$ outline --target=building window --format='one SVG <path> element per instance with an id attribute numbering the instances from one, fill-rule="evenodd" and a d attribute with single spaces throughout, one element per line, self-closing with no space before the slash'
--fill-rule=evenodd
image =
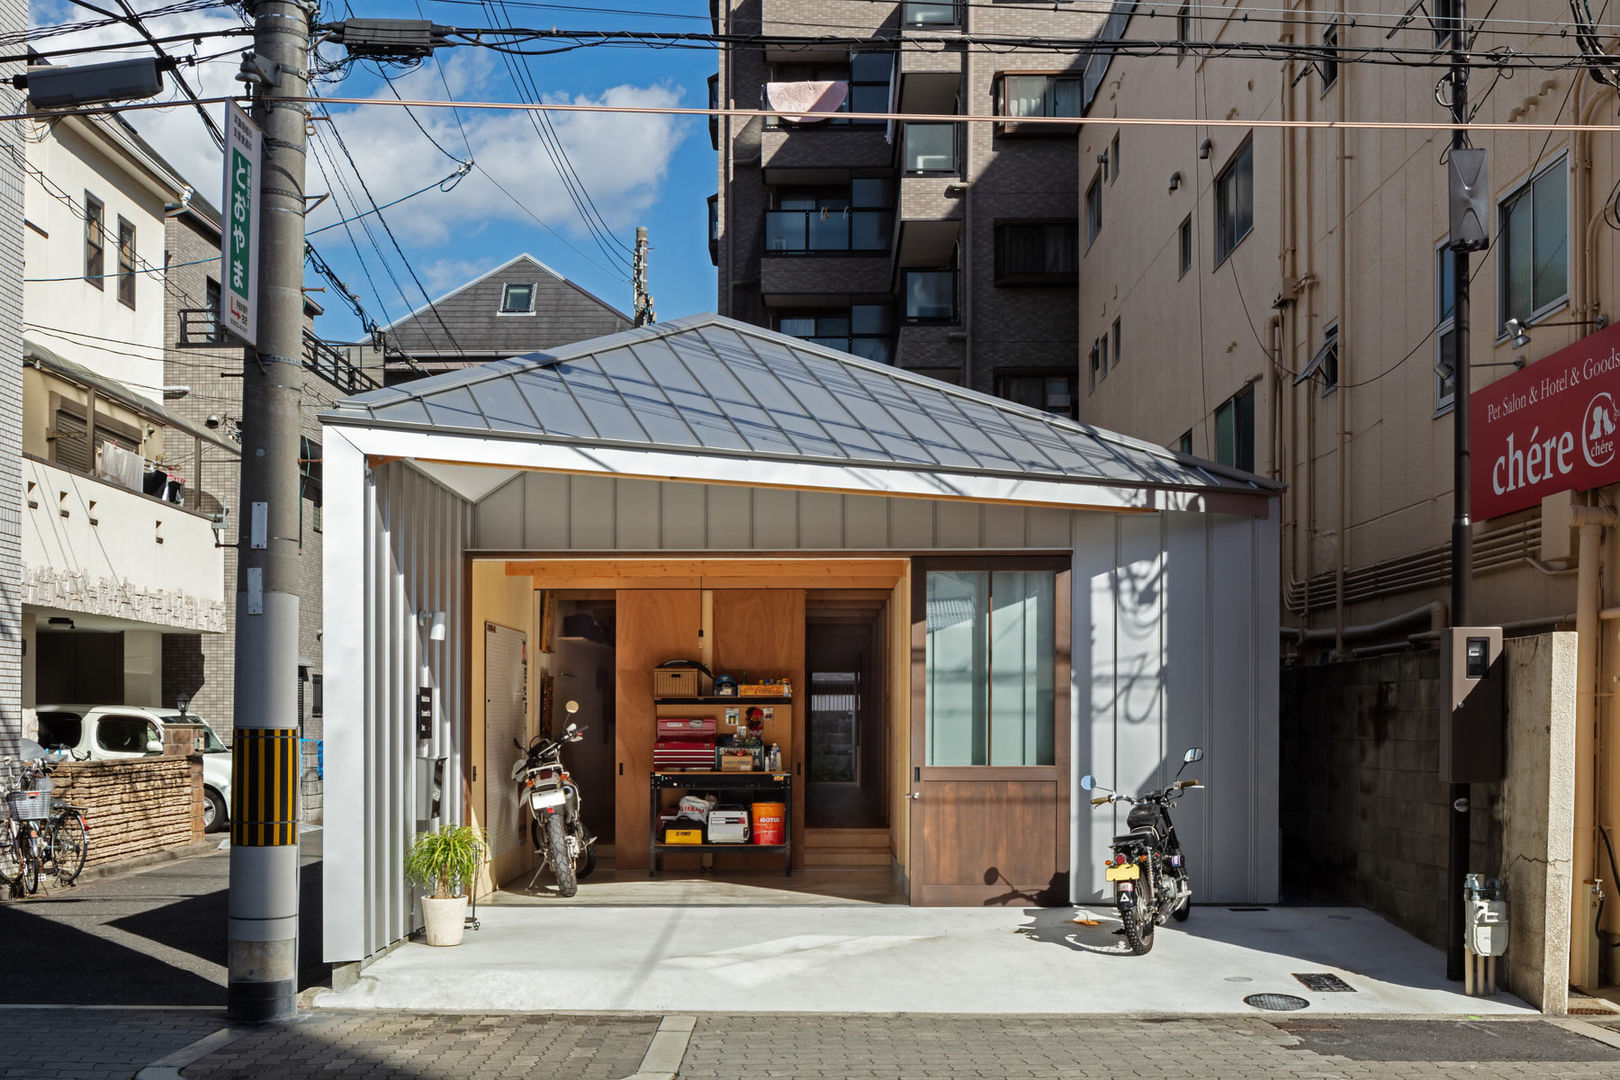
<path id="1" fill-rule="evenodd" d="M 996 395 L 1010 401 L 1071 419 L 1076 415 L 1075 377 L 1071 374 L 997 374 L 996 379 Z"/>
<path id="2" fill-rule="evenodd" d="M 1077 224 L 1071 220 L 1051 222 L 1016 222 L 998 223 L 995 228 L 995 281 L 997 285 L 1041 285 L 1074 283 L 1077 279 Z"/>
<path id="3" fill-rule="evenodd" d="M 1176 16 L 1177 64 L 1187 55 L 1189 42 L 1193 41 L 1193 19 L 1190 12 L 1190 4 L 1183 4 L 1178 10 Z"/>
<path id="4" fill-rule="evenodd" d="M 1109 369 L 1109 342 L 1106 334 L 1095 340 L 1089 354 L 1089 390 L 1094 391 L 1099 383 L 1107 377 Z"/>
<path id="5" fill-rule="evenodd" d="M 1102 189 L 1100 171 L 1093 179 L 1087 190 L 1085 198 L 1086 210 L 1086 232 L 1088 249 L 1100 233 L 1102 225 Z"/>
<path id="6" fill-rule="evenodd" d="M 892 363 L 893 322 L 891 304 L 854 304 L 847 308 L 812 312 L 784 312 L 777 317 L 778 332 L 884 364 Z"/>
<path id="7" fill-rule="evenodd" d="M 1055 763 L 1056 613 L 1056 575 L 1050 571 L 975 571 L 953 570 L 926 573 L 926 643 L 925 660 L 927 764 L 931 766 L 1037 766 Z"/>
<path id="8" fill-rule="evenodd" d="M 909 323 L 936 322 L 954 322 L 956 318 L 956 274 L 954 270 L 905 270 L 904 275 L 905 320 Z"/>
<path id="9" fill-rule="evenodd" d="M 946 0 L 946 2 L 918 2 L 918 0 L 905 0 L 902 6 L 902 24 L 908 26 L 924 26 L 935 27 L 956 25 L 958 20 L 956 0 Z"/>
<path id="10" fill-rule="evenodd" d="M 766 212 L 766 251 L 770 254 L 841 252 L 883 252 L 889 250 L 893 219 L 892 183 L 883 179 L 857 179 L 845 187 L 822 189 L 783 189 L 776 194 L 777 208 Z"/>
<path id="11" fill-rule="evenodd" d="M 1193 451 L 1193 438 L 1191 430 L 1183 433 L 1179 438 L 1177 448 L 1180 453 L 1191 455 Z"/>
<path id="12" fill-rule="evenodd" d="M 135 226 L 120 216 L 117 221 L 118 235 L 117 257 L 118 261 L 118 286 L 117 293 L 119 302 L 133 309 L 136 305 L 136 233 Z"/>
<path id="13" fill-rule="evenodd" d="M 84 274 L 87 281 L 98 289 L 104 289 L 105 263 L 104 255 L 105 239 L 105 210 L 102 202 L 86 192 L 85 197 L 84 248 Z"/>
<path id="14" fill-rule="evenodd" d="M 1499 206 L 1500 254 L 1498 258 L 1500 286 L 1498 335 L 1509 317 L 1526 324 L 1568 298 L 1568 203 L 1567 158 L 1561 158 L 1507 198 Z"/>
<path id="15" fill-rule="evenodd" d="M 1455 402 L 1457 362 L 1457 342 L 1455 328 L 1455 254 L 1448 248 L 1449 238 L 1436 250 L 1436 306 L 1437 310 L 1435 376 L 1435 407 L 1437 416 L 1453 407 Z"/>
<path id="16" fill-rule="evenodd" d="M 1185 276 L 1192 264 L 1193 254 L 1193 228 L 1192 219 L 1190 215 L 1182 221 L 1179 231 L 1179 260 L 1178 279 Z"/>
<path id="17" fill-rule="evenodd" d="M 909 175 L 950 174 L 956 172 L 956 123 L 910 122 L 903 125 L 902 134 L 904 172 Z"/>
<path id="18" fill-rule="evenodd" d="M 1112 328 L 1113 350 L 1113 364 L 1117 368 L 1122 359 L 1121 334 L 1121 320 L 1117 318 L 1113 321 Z"/>
<path id="19" fill-rule="evenodd" d="M 205 278 L 205 303 L 206 319 L 203 327 L 206 341 L 217 343 L 221 340 L 221 329 L 220 318 L 222 307 L 221 285 L 216 279 Z"/>
<path id="20" fill-rule="evenodd" d="M 1216 266 L 1223 262 L 1253 227 L 1253 143 L 1251 139 L 1246 141 L 1216 179 Z"/>
<path id="21" fill-rule="evenodd" d="M 707 198 L 709 249 L 712 264 L 718 267 L 718 259 L 720 235 L 720 223 L 718 206 L 719 196 L 717 192 Z"/>
<path id="22" fill-rule="evenodd" d="M 311 673 L 310 678 L 311 695 L 310 718 L 315 719 L 322 718 L 324 710 L 324 700 L 323 675 L 319 673 Z"/>
<path id="23" fill-rule="evenodd" d="M 1336 83 L 1338 72 L 1338 52 L 1340 37 L 1340 27 L 1336 18 L 1322 31 L 1322 58 L 1317 65 L 1324 93 Z"/>
<path id="24" fill-rule="evenodd" d="M 882 113 L 888 111 L 894 53 L 885 51 L 854 52 L 848 64 L 780 63 L 772 69 L 772 82 L 818 82 L 831 81 L 848 83 L 848 92 L 836 111 L 840 113 Z M 820 127 L 828 125 L 885 125 L 885 120 L 853 119 L 832 115 L 828 119 L 815 119 L 803 127 Z M 795 128 L 801 125 L 771 117 L 765 126 Z"/>
<path id="25" fill-rule="evenodd" d="M 1083 80 L 1079 77 L 1039 74 L 1008 74 L 1000 77 L 995 100 L 996 115 L 1010 117 L 1081 117 L 1083 110 Z M 1056 133 L 1067 133 L 1070 129 L 1065 125 Z"/>
<path id="26" fill-rule="evenodd" d="M 1250 472 L 1254 470 L 1254 399 L 1253 386 L 1249 385 L 1218 407 L 1215 414 L 1215 459 L 1218 463 Z"/>
<path id="27" fill-rule="evenodd" d="M 1109 154 L 1110 179 L 1111 183 L 1118 178 L 1120 171 L 1120 135 L 1117 131 L 1112 138 Z"/>
<path id="28" fill-rule="evenodd" d="M 1322 383 L 1322 393 L 1326 395 L 1337 388 L 1339 380 L 1339 334 L 1337 322 L 1325 327 L 1323 342 L 1307 365 L 1294 380 L 1294 386 L 1319 375 Z"/>
<path id="29" fill-rule="evenodd" d="M 300 484 L 300 497 L 317 506 L 322 505 L 322 448 L 321 444 L 301 435 L 299 468 Z"/>
<path id="30" fill-rule="evenodd" d="M 721 108 L 720 87 L 719 83 L 720 75 L 716 73 L 708 77 L 707 83 L 709 108 L 712 110 Z M 718 114 L 712 112 L 708 118 L 708 125 L 712 148 L 718 151 L 720 144 L 720 118 Z"/>
<path id="31" fill-rule="evenodd" d="M 503 290 L 499 313 L 504 314 L 529 314 L 534 312 L 535 283 L 509 283 L 503 285 Z"/>

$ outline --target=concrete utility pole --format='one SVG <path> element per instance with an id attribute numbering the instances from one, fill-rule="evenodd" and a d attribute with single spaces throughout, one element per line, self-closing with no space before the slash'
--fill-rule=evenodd
<path id="1" fill-rule="evenodd" d="M 235 727 L 228 935 L 228 1015 L 237 1021 L 283 1021 L 296 1017 L 299 906 L 298 789 L 299 467 L 307 108 L 281 99 L 306 96 L 310 28 L 315 8 L 293 0 L 259 0 L 251 6 L 255 22 L 254 55 L 243 67 L 256 73 L 257 90 L 251 115 L 262 132 L 257 348 L 245 350 L 239 507 L 244 512 L 236 605 Z"/>
<path id="2" fill-rule="evenodd" d="M 1472 572 L 1471 539 L 1469 415 L 1470 374 L 1469 323 L 1470 312 L 1469 249 L 1463 236 L 1451 236 L 1454 285 L 1454 337 L 1456 354 L 1453 397 L 1454 451 L 1454 516 L 1451 539 L 1451 626 L 1470 626 L 1469 588 Z M 1464 975 L 1464 935 L 1465 905 L 1463 891 L 1470 849 L 1470 784 L 1450 783 L 1449 852 L 1445 883 L 1448 893 L 1447 979 L 1460 981 Z M 1465 0 L 1450 0 L 1451 36 L 1451 112 L 1453 127 L 1451 146 L 1453 152 L 1467 148 L 1467 56 Z"/>
<path id="3" fill-rule="evenodd" d="M 633 310 L 634 324 L 637 328 L 657 322 L 652 299 L 647 290 L 647 276 L 649 247 L 647 227 L 637 226 L 633 265 L 634 306 Z"/>

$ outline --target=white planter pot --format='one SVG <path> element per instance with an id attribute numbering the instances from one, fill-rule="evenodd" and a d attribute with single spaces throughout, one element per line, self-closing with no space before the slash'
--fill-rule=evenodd
<path id="1" fill-rule="evenodd" d="M 465 896 L 443 899 L 424 896 L 420 900 L 425 927 L 425 943 L 431 946 L 454 946 L 461 944 L 464 928 L 464 916 L 468 901 Z"/>

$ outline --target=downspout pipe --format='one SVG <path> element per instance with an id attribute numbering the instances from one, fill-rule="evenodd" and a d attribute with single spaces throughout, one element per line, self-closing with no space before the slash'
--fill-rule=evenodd
<path id="1" fill-rule="evenodd" d="M 1429 630 L 1439 630 L 1448 625 L 1448 608 L 1444 602 L 1436 600 L 1375 623 L 1310 630 L 1287 627 L 1281 629 L 1282 637 L 1299 645 L 1319 645 L 1347 641 L 1387 637 L 1416 623 L 1427 622 Z"/>
<path id="2" fill-rule="evenodd" d="M 1569 947 L 1571 985 L 1583 990 L 1595 990 L 1598 982 L 1598 956 L 1591 947 L 1591 930 L 1586 924 L 1589 917 L 1589 885 L 1595 878 L 1596 707 L 1600 609 L 1599 578 L 1602 531 L 1615 525 L 1615 512 L 1601 507 L 1573 506 L 1571 523 L 1578 531 L 1577 625 L 1576 686 L 1573 869 Z"/>

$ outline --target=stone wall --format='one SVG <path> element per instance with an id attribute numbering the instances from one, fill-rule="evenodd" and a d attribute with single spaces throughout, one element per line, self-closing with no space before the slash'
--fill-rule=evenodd
<path id="1" fill-rule="evenodd" d="M 1431 945 L 1444 947 L 1447 929 L 1448 787 L 1438 779 L 1439 675 L 1438 651 L 1430 650 L 1283 670 L 1281 700 L 1282 755 L 1281 770 L 1282 887 L 1285 900 L 1362 905 Z M 1501 785 L 1474 784 L 1470 869 L 1496 875 L 1502 864 Z"/>
<path id="2" fill-rule="evenodd" d="M 167 756 L 116 761 L 66 762 L 56 766 L 52 796 L 85 809 L 88 832 L 87 867 L 167 849 L 187 846 L 203 839 L 201 757 Z"/>

